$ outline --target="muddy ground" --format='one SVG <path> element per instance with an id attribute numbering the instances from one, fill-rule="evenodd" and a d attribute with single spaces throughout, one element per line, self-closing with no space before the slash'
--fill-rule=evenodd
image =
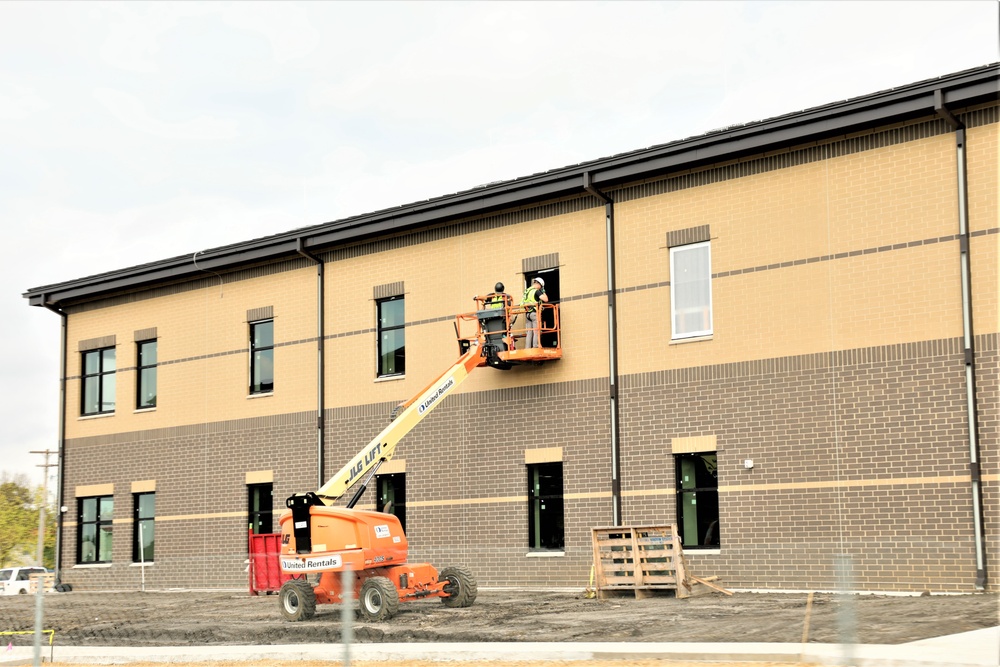
<path id="1" fill-rule="evenodd" d="M 808 607 L 806 594 L 737 593 L 730 597 L 715 593 L 684 599 L 666 595 L 642 600 L 626 597 L 605 600 L 589 599 L 581 592 L 506 590 L 481 590 L 473 606 L 451 610 L 435 599 L 401 604 L 398 616 L 384 623 L 354 623 L 354 634 L 357 642 L 633 641 L 644 642 L 800 642 Z M 268 644 L 335 642 L 340 640 L 340 608 L 322 605 L 313 620 L 289 623 L 280 616 L 277 595 L 252 596 L 236 592 L 166 591 L 76 592 L 47 594 L 44 599 L 44 627 L 54 629 L 57 644 L 65 646 L 154 646 Z M 910 597 L 890 596 L 849 596 L 845 602 L 833 594 L 815 594 L 810 619 L 809 642 L 838 642 L 838 613 L 844 604 L 861 643 L 894 644 L 994 626 L 1000 623 L 1000 596 L 994 594 Z M 33 596 L 0 597 L 0 625 L 4 631 L 33 630 L 36 603 Z"/>

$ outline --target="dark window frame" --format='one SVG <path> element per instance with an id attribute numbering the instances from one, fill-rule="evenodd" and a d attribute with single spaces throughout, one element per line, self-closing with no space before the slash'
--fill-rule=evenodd
<path id="1" fill-rule="evenodd" d="M 528 504 L 528 547 L 530 551 L 563 551 L 565 547 L 565 480 L 563 463 L 559 461 L 527 464 Z M 558 471 L 558 493 L 552 488 L 542 490 L 540 482 L 542 475 L 552 476 Z M 542 512 L 548 512 L 543 518 Z"/>
<path id="2" fill-rule="evenodd" d="M 80 410 L 82 416 L 88 416 L 106 414 L 114 414 L 116 410 L 116 375 L 117 369 L 116 346 L 109 346 L 81 352 L 81 397 Z M 88 400 L 92 390 L 87 386 L 96 378 L 96 401 L 97 411 L 87 411 Z M 106 401 L 106 380 L 111 380 L 112 384 L 111 389 L 113 396 L 110 409 L 104 409 Z M 97 371 L 88 373 L 88 360 L 91 356 L 97 359 Z M 107 352 L 111 352 L 112 368 L 106 369 Z"/>
<path id="3" fill-rule="evenodd" d="M 405 330 L 405 295 L 395 295 L 376 300 L 377 340 L 377 377 L 405 377 L 405 359 L 406 355 Z M 390 332 L 399 332 L 402 336 L 402 344 L 394 348 L 395 352 L 393 356 L 393 366 L 391 371 L 387 371 L 384 364 L 386 353 L 383 347 L 383 335 Z M 399 323 L 388 326 L 383 326 L 383 308 L 384 304 L 398 301 L 402 303 L 402 312 Z"/>
<path id="4" fill-rule="evenodd" d="M 250 395 L 269 394 L 274 392 L 274 318 L 249 322 L 250 365 L 249 390 Z M 262 359 L 266 356 L 270 359 L 271 371 L 270 383 L 257 382 L 257 374 L 259 370 L 258 356 Z M 265 325 L 270 325 L 270 345 L 261 345 L 257 343 L 257 328 Z"/>
<path id="5" fill-rule="evenodd" d="M 247 499 L 248 529 L 254 534 L 269 534 L 273 532 L 273 482 L 247 484 Z M 262 506 L 263 499 L 261 495 L 262 490 L 267 492 L 267 506 Z"/>
<path id="6" fill-rule="evenodd" d="M 132 543 L 132 559 L 133 563 L 148 562 L 154 562 L 155 558 L 155 492 L 141 492 L 133 494 L 133 520 Z M 141 536 L 145 541 L 149 541 L 149 535 L 152 534 L 153 545 L 148 553 L 144 547 L 140 553 L 140 526 L 143 526 Z M 153 503 L 152 511 L 147 517 L 143 511 L 142 499 L 146 497 L 152 497 Z"/>
<path id="7" fill-rule="evenodd" d="M 149 339 L 136 342 L 137 373 L 136 378 L 136 410 L 157 408 L 158 356 L 158 344 L 157 339 Z M 144 394 L 149 395 L 149 388 L 148 384 L 152 384 L 152 399 L 144 398 Z M 148 352 L 149 346 L 152 346 L 152 363 Z M 151 375 L 151 381 L 146 379 Z"/>
<path id="8" fill-rule="evenodd" d="M 678 532 L 685 550 L 698 549 L 717 549 L 721 547 L 720 532 L 721 523 L 718 487 L 718 456 L 716 451 L 674 454 L 675 474 L 676 509 Z M 694 480 L 683 480 L 685 467 L 693 472 Z M 690 513 L 695 525 L 691 527 L 685 520 L 686 511 Z M 683 461 L 690 461 L 692 465 L 684 466 Z M 695 540 L 684 539 L 693 535 Z"/>
<path id="9" fill-rule="evenodd" d="M 392 514 L 398 518 L 405 534 L 406 530 L 406 482 L 405 473 L 399 473 L 377 475 L 376 508 L 377 512 L 383 512 Z"/>
<path id="10" fill-rule="evenodd" d="M 105 538 L 111 542 L 106 549 L 109 554 L 113 551 L 113 494 L 104 496 L 89 496 L 78 499 L 78 511 L 76 563 L 81 565 L 92 564 L 104 564 L 112 562 L 111 558 L 105 559 L 101 558 L 103 542 Z M 94 553 L 92 558 L 85 560 L 84 547 L 84 536 L 90 526 L 94 526 Z M 109 512 L 111 516 L 105 518 L 101 511 L 106 501 L 110 501 Z M 93 502 L 93 519 L 85 520 L 87 513 L 87 506 Z"/>

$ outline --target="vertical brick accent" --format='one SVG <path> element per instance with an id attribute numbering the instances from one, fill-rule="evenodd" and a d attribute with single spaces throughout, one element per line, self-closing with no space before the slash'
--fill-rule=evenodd
<path id="1" fill-rule="evenodd" d="M 265 306 L 263 307 L 255 308 L 247 310 L 246 317 L 246 322 L 254 322 L 264 320 L 273 319 L 274 315 L 274 310 L 273 306 Z"/>
<path id="2" fill-rule="evenodd" d="M 114 334 L 79 341 L 78 346 L 78 351 L 83 352 L 103 348 L 112 347 L 116 346 L 116 335 Z"/>
<path id="3" fill-rule="evenodd" d="M 403 280 L 391 283 L 379 285 L 373 287 L 373 299 L 378 300 L 406 294 Z"/>
<path id="4" fill-rule="evenodd" d="M 154 340 L 158 337 L 157 332 L 157 327 L 152 327 L 134 331 L 133 342 L 138 342 Z"/>
<path id="5" fill-rule="evenodd" d="M 667 232 L 667 247 L 673 247 L 691 244 L 710 240 L 710 226 L 708 224 L 674 231 Z"/>
<path id="6" fill-rule="evenodd" d="M 559 267 L 559 252 L 542 255 L 522 259 L 522 273 L 537 271 Z"/>

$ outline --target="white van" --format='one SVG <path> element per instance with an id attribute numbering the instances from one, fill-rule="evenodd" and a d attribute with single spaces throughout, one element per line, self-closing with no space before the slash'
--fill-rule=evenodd
<path id="1" fill-rule="evenodd" d="M 45 575 L 48 571 L 44 568 L 40 567 L 15 567 L 0 569 L 0 586 L 2 586 L 0 593 L 4 595 L 27 594 L 30 592 L 30 576 L 37 574 Z"/>

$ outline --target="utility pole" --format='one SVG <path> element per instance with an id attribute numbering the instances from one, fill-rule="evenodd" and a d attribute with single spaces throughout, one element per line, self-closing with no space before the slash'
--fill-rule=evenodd
<path id="1" fill-rule="evenodd" d="M 48 469 L 58 464 L 49 464 L 49 456 L 57 453 L 47 449 L 43 451 L 31 451 L 30 454 L 41 454 L 45 456 L 45 463 L 37 466 L 43 468 L 43 492 L 39 508 L 39 520 L 37 550 L 37 565 L 44 569 L 44 543 L 45 517 L 48 499 L 47 492 Z M 33 666 L 41 667 L 41 649 L 43 597 L 46 579 L 45 573 L 36 578 L 36 599 L 35 622 Z"/>

